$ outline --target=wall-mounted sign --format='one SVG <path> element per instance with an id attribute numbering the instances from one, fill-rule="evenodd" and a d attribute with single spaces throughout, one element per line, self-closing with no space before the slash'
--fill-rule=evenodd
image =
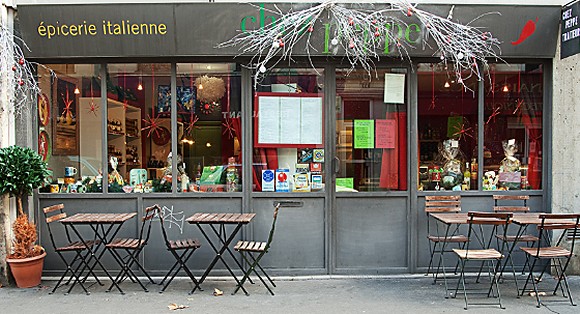
<path id="1" fill-rule="evenodd" d="M 561 59 L 574 55 L 580 52 L 580 23 L 579 25 L 580 1 L 576 1 L 566 5 L 562 7 L 561 28 Z"/>
<path id="2" fill-rule="evenodd" d="M 305 9 L 312 4 L 304 3 L 268 3 L 264 4 L 244 3 L 213 3 L 130 3 L 90 4 L 18 5 L 19 24 L 22 37 L 31 50 L 26 52 L 28 58 L 129 57 L 213 56 L 231 56 L 241 54 L 237 47 L 217 48 L 218 44 L 228 40 L 241 32 L 263 28 L 270 23 L 275 23 L 280 17 L 279 11 L 283 13 Z M 472 21 L 470 25 L 489 31 L 503 43 L 499 48 L 502 57 L 554 57 L 556 49 L 556 39 L 561 5 L 544 6 L 518 5 L 516 11 L 512 5 L 475 5 L 466 3 L 454 5 L 454 19 L 461 22 Z M 414 48 L 408 50 L 410 57 L 432 57 L 436 52 L 425 26 L 412 15 L 402 23 L 394 23 L 390 28 L 392 37 L 380 34 L 385 37 L 377 51 L 380 55 L 397 56 L 396 44 L 401 42 Z M 332 39 L 337 30 L 335 21 L 329 20 L 325 13 L 313 26 L 313 30 L 308 36 L 314 49 L 308 49 L 313 56 L 345 56 L 344 49 L 333 50 Z M 419 8 L 445 18 L 451 9 L 451 4 L 420 4 Z M 385 8 L 390 4 L 360 4 L 372 11 Z M 292 56 L 304 55 L 305 45 L 305 40 L 295 50 Z M 402 19 L 399 12 L 391 13 Z"/>

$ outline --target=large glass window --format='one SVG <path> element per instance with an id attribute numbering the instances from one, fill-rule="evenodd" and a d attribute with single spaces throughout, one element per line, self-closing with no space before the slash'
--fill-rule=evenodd
<path id="1" fill-rule="evenodd" d="M 483 190 L 496 190 L 541 189 L 542 169 L 543 70 L 542 64 L 527 63 L 525 64 L 495 64 L 491 66 L 489 74 L 490 79 L 485 81 L 484 177 L 482 181 Z"/>
<path id="2" fill-rule="evenodd" d="M 184 192 L 242 192 L 241 139 L 241 80 L 235 64 L 185 63 L 178 63 L 177 68 L 177 90 L 178 149 L 179 155 L 182 159 L 178 166 L 180 177 L 179 189 Z"/>
<path id="3" fill-rule="evenodd" d="M 38 84 L 42 91 L 38 98 L 38 152 L 48 164 L 51 171 L 50 185 L 40 191 L 53 193 L 102 192 L 102 153 L 101 149 L 102 111 L 100 99 L 100 66 L 91 64 L 48 64 L 38 68 Z M 49 73 L 50 68 L 54 73 Z"/>
<path id="4" fill-rule="evenodd" d="M 254 131 L 253 138 L 254 144 L 253 167 L 253 191 L 276 192 L 316 192 L 324 190 L 324 129 L 323 74 L 322 70 L 292 68 L 294 69 L 274 69 L 257 85 L 254 96 Z"/>
<path id="5" fill-rule="evenodd" d="M 109 186 L 109 192 L 171 192 L 172 179 L 171 164 L 171 134 L 172 130 L 171 119 L 171 65 L 162 63 L 156 64 L 129 63 L 127 64 L 108 64 L 107 69 L 107 105 L 108 109 L 107 124 L 107 143 L 109 174 L 108 178 Z"/>
<path id="6" fill-rule="evenodd" d="M 462 78 L 458 78 L 453 70 L 441 64 L 420 63 L 418 67 L 418 146 L 419 167 L 418 190 L 466 190 L 478 188 L 477 172 L 478 168 L 477 154 L 478 114 L 478 81 L 476 77 L 466 75 Z"/>
<path id="7" fill-rule="evenodd" d="M 373 78 L 364 70 L 337 69 L 336 127 L 337 156 L 339 163 L 339 167 L 336 179 L 336 192 L 342 192 L 401 190 L 407 190 L 407 108 L 406 69 L 380 69 L 373 73 Z"/>

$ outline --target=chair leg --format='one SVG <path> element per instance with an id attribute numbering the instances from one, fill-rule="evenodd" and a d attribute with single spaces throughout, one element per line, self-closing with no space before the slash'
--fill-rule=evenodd
<path id="1" fill-rule="evenodd" d="M 431 245 L 431 241 L 429 241 L 429 245 L 428 246 L 429 248 L 430 258 L 427 271 L 425 275 L 426 276 L 428 276 L 431 270 L 431 268 L 433 265 L 433 261 L 434 255 L 436 248 L 436 242 L 433 242 L 433 245 Z"/>
<path id="2" fill-rule="evenodd" d="M 165 290 L 173 280 L 182 268 L 193 282 L 195 286 L 194 285 L 194 289 L 199 288 L 199 283 L 186 265 L 187 261 L 191 256 L 196 249 L 185 249 L 181 255 L 177 254 L 178 253 L 170 249 L 170 251 L 176 260 L 175 264 L 173 266 L 167 274 L 160 284 L 161 284 L 166 280 L 169 275 L 171 277 L 166 284 L 162 288 L 158 293 L 163 293 Z M 177 268 L 174 272 L 174 270 L 177 266 Z"/>
<path id="3" fill-rule="evenodd" d="M 256 263 L 256 265 L 259 269 L 272 285 L 274 287 L 276 287 L 275 283 L 273 281 L 269 276 L 258 262 L 255 258 L 254 260 L 253 254 L 250 254 L 250 256 Z M 257 272 L 255 272 L 258 276 L 261 280 L 261 278 Z M 274 295 L 272 291 L 269 289 L 272 294 L 273 295 Z M 263 280 L 261 281 L 265 284 Z"/>
<path id="4" fill-rule="evenodd" d="M 236 294 L 239 289 L 244 290 L 245 294 L 249 296 L 249 294 L 242 285 L 248 280 L 251 273 L 254 272 L 265 286 L 272 295 L 274 295 L 274 293 L 255 269 L 259 262 L 266 252 L 261 252 L 256 259 L 254 258 L 250 251 L 246 253 L 252 258 L 253 262 L 250 261 L 244 253 L 240 252 L 244 260 L 250 265 L 246 271 L 243 277 L 232 294 Z"/>

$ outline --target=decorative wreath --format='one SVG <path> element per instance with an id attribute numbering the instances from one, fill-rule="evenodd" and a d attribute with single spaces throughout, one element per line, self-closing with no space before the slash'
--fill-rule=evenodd
<path id="1" fill-rule="evenodd" d="M 206 75 L 199 77 L 195 80 L 195 85 L 197 89 L 197 99 L 203 103 L 210 103 L 219 101 L 223 97 L 225 93 L 225 84 L 223 79 L 215 77 L 209 77 Z"/>

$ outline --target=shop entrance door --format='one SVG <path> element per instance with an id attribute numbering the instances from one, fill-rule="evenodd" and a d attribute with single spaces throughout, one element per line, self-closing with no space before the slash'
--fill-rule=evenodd
<path id="1" fill-rule="evenodd" d="M 409 199 L 408 178 L 407 112 L 409 71 L 405 68 L 380 69 L 370 74 L 363 70 L 356 70 L 349 73 L 349 69 L 338 68 L 336 72 L 336 144 L 333 169 L 334 189 L 334 242 L 333 273 L 390 273 L 407 270 L 408 230 L 407 220 Z"/>

